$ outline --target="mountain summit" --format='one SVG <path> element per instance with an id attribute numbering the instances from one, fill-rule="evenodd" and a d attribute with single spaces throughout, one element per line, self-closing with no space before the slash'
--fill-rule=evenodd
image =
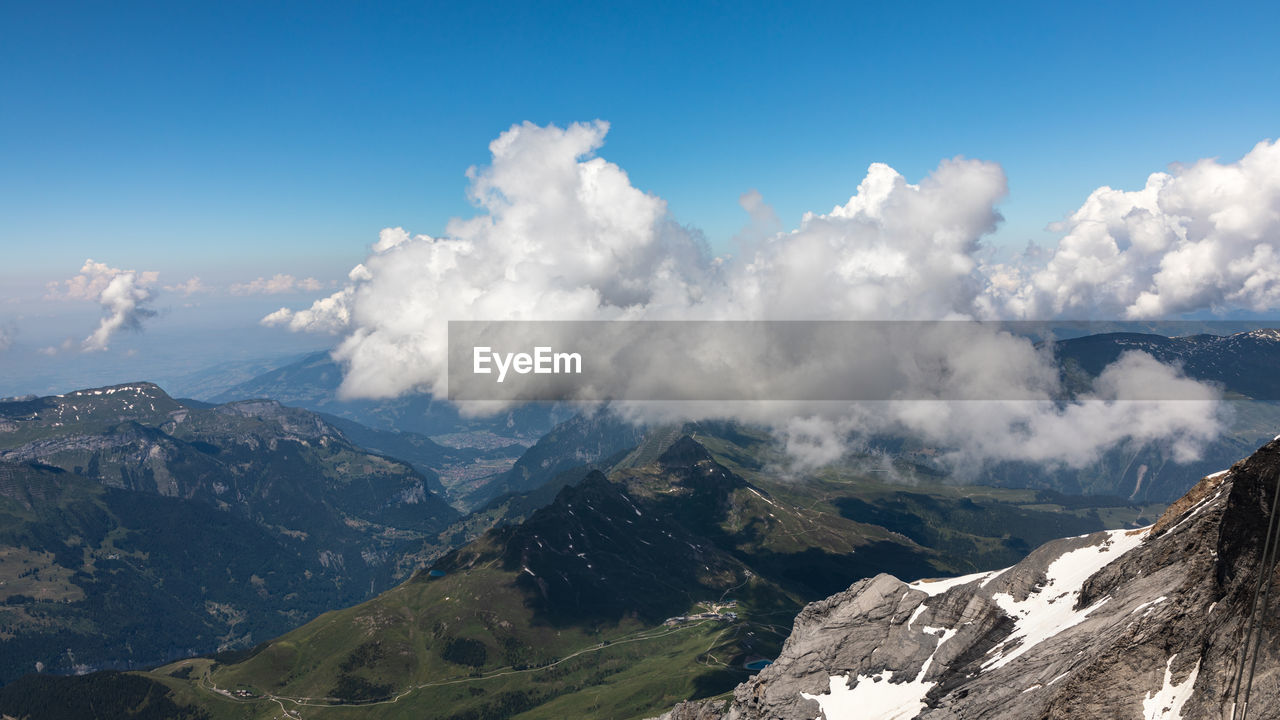
<path id="1" fill-rule="evenodd" d="M 1279 437 L 1227 471 L 1207 476 L 1149 528 L 1096 533 L 1047 543 L 1012 568 L 946 580 L 905 583 L 885 574 L 857 582 L 846 591 L 807 606 L 800 614 L 777 662 L 737 688 L 727 709 L 715 701 L 683 704 L 663 717 L 668 720 L 837 719 L 959 720 L 972 718 L 1105 720 L 1222 720 L 1237 700 L 1237 720 L 1248 696 L 1249 718 L 1269 717 L 1280 702 L 1280 621 L 1274 612 L 1254 612 L 1256 596 L 1276 579 L 1274 560 L 1261 567 L 1280 475 Z"/>

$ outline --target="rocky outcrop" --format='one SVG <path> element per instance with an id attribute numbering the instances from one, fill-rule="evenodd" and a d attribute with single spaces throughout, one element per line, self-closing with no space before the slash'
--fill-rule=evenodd
<path id="1" fill-rule="evenodd" d="M 685 703 L 662 717 L 672 720 L 752 719 L 971 720 L 982 718 L 1053 720 L 1203 720 L 1228 718 L 1259 578 L 1276 570 L 1259 568 L 1280 469 L 1280 437 L 1230 469 L 1206 478 L 1150 528 L 1104 532 L 1047 543 L 1012 568 L 947 580 L 904 583 L 887 574 L 860 581 L 844 592 L 807 606 L 800 614 L 778 660 L 735 690 L 732 702 Z M 1280 702 L 1280 617 L 1273 611 L 1262 615 L 1249 718 L 1276 717 Z"/>

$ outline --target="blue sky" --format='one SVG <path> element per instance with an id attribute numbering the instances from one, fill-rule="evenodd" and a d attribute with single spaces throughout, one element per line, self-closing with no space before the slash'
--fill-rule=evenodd
<path id="1" fill-rule="evenodd" d="M 700 228 L 718 249 L 747 221 L 737 196 L 755 187 L 792 228 L 805 210 L 825 211 L 849 198 L 870 162 L 887 162 L 915 182 L 945 157 L 963 155 L 1001 163 L 1011 184 L 996 242 L 1012 247 L 1051 239 L 1044 226 L 1076 208 L 1095 186 L 1140 187 L 1148 173 L 1203 157 L 1239 158 L 1260 140 L 1276 137 L 1280 108 L 1280 13 L 1271 4 L 1137 3 L 262 3 L 9 3 L 0 7 L 0 236 L 6 260 L 0 273 L 8 297 L 24 299 L 19 338 L 41 337 L 24 319 L 63 310 L 33 307 L 47 282 L 69 278 L 88 257 L 118 267 L 160 271 L 163 284 L 197 275 L 223 285 L 284 272 L 334 282 L 363 257 L 383 226 L 437 234 L 449 217 L 473 213 L 464 195 L 466 167 L 488 161 L 487 143 L 513 124 L 605 119 L 613 125 L 601 155 L 625 168 L 636 186 L 665 198 L 676 220 Z M 246 325 L 281 299 L 227 305 L 220 322 L 243 315 Z"/>

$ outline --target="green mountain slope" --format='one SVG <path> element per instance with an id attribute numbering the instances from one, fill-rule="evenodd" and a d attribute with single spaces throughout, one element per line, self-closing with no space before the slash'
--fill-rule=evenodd
<path id="1" fill-rule="evenodd" d="M 457 674 L 487 676 L 507 669 L 528 677 L 497 684 L 513 694 L 497 701 L 481 679 L 475 689 L 428 685 L 393 705 L 367 707 L 365 712 L 424 712 L 448 702 L 444 716 L 488 715 L 504 705 L 539 707 L 589 685 L 612 691 L 616 683 L 647 682 L 637 671 L 644 658 L 667 645 L 658 636 L 696 637 L 698 641 L 683 647 L 683 662 L 697 666 L 696 657 L 713 645 L 720 662 L 690 669 L 684 682 L 673 687 L 682 694 L 724 689 L 715 678 L 730 682 L 746 672 L 723 667 L 746 655 L 748 642 L 772 652 L 778 634 L 767 627 L 715 618 L 664 627 L 664 620 L 732 599 L 742 617 L 786 622 L 801 600 L 698 531 L 727 514 L 749 488 L 694 445 L 699 457 L 664 456 L 664 463 L 612 481 L 597 472 L 562 490 L 552 503 L 519 525 L 497 529 L 435 563 L 432 570 L 362 606 L 326 615 L 271 644 L 244 662 L 215 669 L 207 682 L 222 688 L 243 688 L 255 694 L 329 697 L 331 702 L 367 702 Z M 682 504 L 692 508 L 682 519 L 697 519 L 692 528 L 668 510 Z M 560 662 L 571 654 L 590 648 L 591 660 Z M 745 633 L 757 632 L 774 640 L 752 640 Z"/>

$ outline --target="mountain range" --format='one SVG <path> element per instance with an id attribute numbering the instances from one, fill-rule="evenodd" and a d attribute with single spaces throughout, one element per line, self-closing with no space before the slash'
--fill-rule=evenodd
<path id="1" fill-rule="evenodd" d="M 4 599 L 0 682 L 37 669 L 55 672 L 152 664 L 181 655 L 246 646 L 281 632 L 327 610 L 357 602 L 413 571 L 423 547 L 460 515 L 431 489 L 432 481 L 408 464 L 360 449 L 316 414 L 263 400 L 214 405 L 173 399 L 151 383 L 131 383 L 0 404 L 0 598 Z"/>
<path id="2" fill-rule="evenodd" d="M 338 369 L 321 353 L 252 379 L 216 403 L 173 398 L 148 382 L 0 403 L 0 711 L 16 717 L 146 717 L 245 718 L 329 716 L 441 718 L 650 717 L 691 698 L 735 697 L 676 706 L 672 718 L 838 716 L 848 708 L 883 708 L 882 717 L 988 717 L 997 710 L 972 698 L 1024 681 L 1027 717 L 1111 717 L 1074 699 L 1104 667 L 1131 688 L 1147 688 L 1146 669 L 1123 674 L 1135 624 L 1118 631 L 1120 609 L 1168 623 L 1161 632 L 1183 632 L 1168 608 L 1240 608 L 1244 590 L 1222 578 L 1248 572 L 1244 565 L 1214 566 L 1216 600 L 1169 604 L 1192 586 L 1168 586 L 1162 600 L 1142 578 L 1210 577 L 1178 552 L 1210 541 L 1184 534 L 1191 525 L 1222 538 L 1257 519 L 1216 506 L 1237 487 L 1264 487 L 1269 469 L 1263 452 L 1181 495 L 1215 462 L 1244 454 L 1280 422 L 1269 381 L 1280 333 L 1252 332 L 1226 338 L 1171 338 L 1131 334 L 1078 338 L 1056 344 L 1066 388 L 1078 387 L 1126 349 L 1142 349 L 1226 390 L 1236 423 L 1197 465 L 1176 466 L 1159 447 L 1119 448 L 1083 470 L 1008 464 L 963 481 L 932 461 L 937 449 L 889 437 L 876 452 L 798 479 L 779 474 L 780 449 L 767 432 L 729 422 L 638 427 L 605 410 L 563 417 L 564 407 L 544 406 L 485 420 L 464 418 L 426 397 L 362 404 L 337 399 Z M 1168 646 L 1165 682 L 1146 700 L 1195 712 L 1185 666 L 1190 648 Z M 1091 670 L 1043 655 L 1087 629 L 1102 639 Z M 1156 546 L 1162 550 L 1110 586 L 1098 578 Z M 52 674 L 141 667 L 150 671 L 62 677 Z M 1133 697 L 1112 694 L 1108 707 L 1132 707 Z M 279 400 L 311 403 L 317 410 L 287 407 Z M 1221 510 L 1217 531 L 1201 525 Z"/>
<path id="3" fill-rule="evenodd" d="M 640 717 L 683 699 L 725 692 L 778 652 L 788 622 L 805 603 L 844 589 L 852 581 L 888 570 L 915 579 L 1016 558 L 1056 533 L 1103 528 L 1102 509 L 1112 522 L 1137 519 L 1137 507 L 1056 507 L 1035 492 L 937 486 L 907 488 L 872 479 L 803 483 L 782 481 L 748 464 L 767 438 L 744 434 L 727 425 L 696 430 L 698 437 L 657 433 L 613 464 L 607 475 L 595 469 L 562 486 L 551 502 L 515 524 L 501 524 L 441 558 L 413 579 L 365 603 L 323 616 L 242 656 L 182 660 L 141 675 L 159 685 L 149 692 L 192 712 L 201 710 L 213 717 L 271 717 L 283 707 L 303 717 L 356 705 L 366 717 Z M 914 538 L 882 525 L 850 519 L 840 499 L 858 497 L 870 508 L 898 507 L 904 498 L 930 510 L 931 532 L 912 530 Z M 0 694 L 0 710 L 21 716 L 3 697 L 35 702 L 50 689 L 33 675 Z M 998 527 L 982 517 L 1003 518 Z M 901 520 L 886 511 L 887 524 Z"/>
<path id="4" fill-rule="evenodd" d="M 1164 364 L 1176 364 L 1190 377 L 1215 384 L 1236 395 L 1262 401 L 1280 401 L 1280 377 L 1273 371 L 1280 363 L 1280 329 L 1262 328 L 1226 335 L 1200 334 L 1178 337 L 1169 337 L 1149 333 L 1121 332 L 1096 334 L 1054 342 L 1054 354 L 1063 370 L 1067 386 L 1073 388 L 1073 379 L 1082 376 L 1088 378 L 1095 377 L 1124 352 L 1139 351 L 1147 353 Z"/>
<path id="5" fill-rule="evenodd" d="M 303 408 L 349 419 L 374 429 L 434 436 L 454 434 L 490 435 L 499 439 L 526 439 L 531 443 L 558 423 L 573 414 L 553 404 L 531 403 L 491 417 L 464 417 L 453 404 L 419 393 L 386 400 L 349 399 L 340 397 L 339 390 L 343 376 L 341 367 L 333 361 L 327 351 L 313 353 L 222 390 L 205 399 L 216 404 L 241 400 L 269 398 L 289 406 Z"/>

